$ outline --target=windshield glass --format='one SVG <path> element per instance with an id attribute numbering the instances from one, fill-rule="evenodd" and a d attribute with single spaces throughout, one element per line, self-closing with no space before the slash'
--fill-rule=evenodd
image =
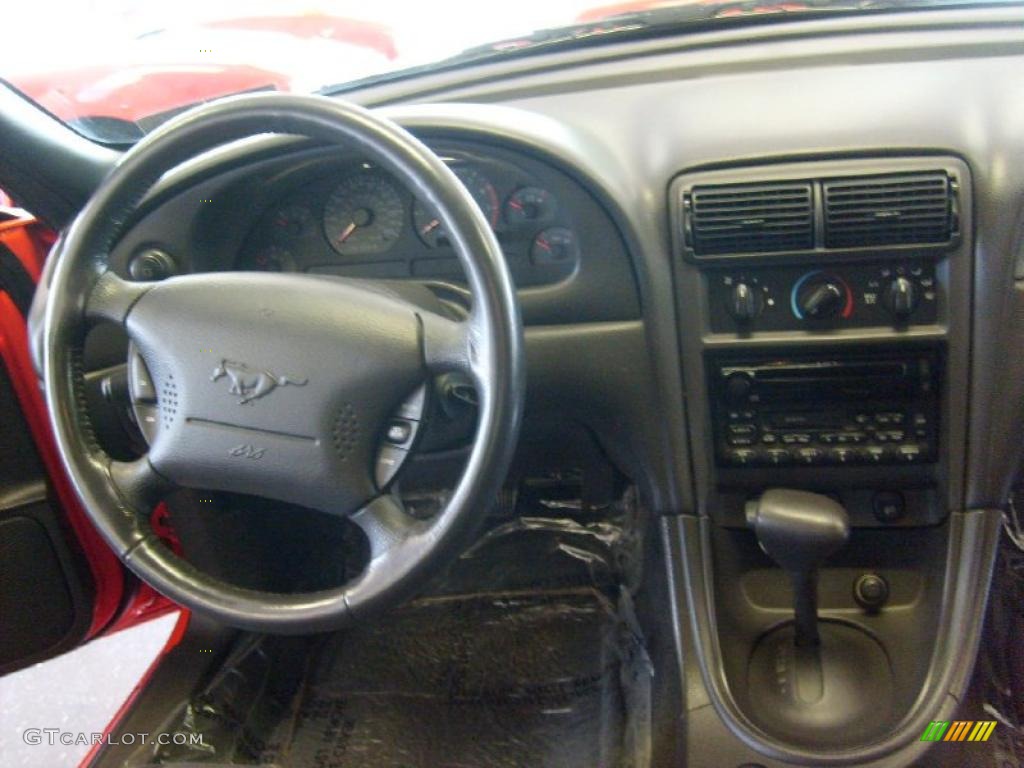
<path id="1" fill-rule="evenodd" d="M 931 0 L 743 0 L 729 2 L 644 0 L 517 0 L 510 2 L 451 0 L 176 0 L 24 0 L 4 9 L 5 37 L 0 77 L 90 138 L 109 143 L 129 143 L 184 108 L 224 95 L 259 90 L 312 92 L 341 90 L 348 83 L 413 74 L 444 66 L 463 66 L 495 57 L 520 55 L 561 46 L 595 44 L 632 34 L 670 32 L 709 22 L 729 23 L 737 18 L 783 13 L 813 13 L 942 4 Z"/>

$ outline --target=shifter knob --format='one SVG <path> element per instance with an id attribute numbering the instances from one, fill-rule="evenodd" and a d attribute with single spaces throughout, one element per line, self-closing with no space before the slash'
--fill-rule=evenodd
<path id="1" fill-rule="evenodd" d="M 848 515 L 842 505 L 827 496 L 804 491 L 785 489 L 769 489 L 757 500 L 748 502 L 746 510 L 748 521 L 752 524 L 762 549 L 786 571 L 802 571 L 813 570 L 823 561 L 846 543 L 849 533 Z"/>
<path id="2" fill-rule="evenodd" d="M 794 587 L 796 645 L 814 645 L 818 643 L 817 620 L 817 568 L 826 558 L 844 545 L 849 537 L 849 518 L 843 506 L 827 496 L 803 491 L 784 489 L 769 489 L 758 499 L 747 503 L 746 515 L 754 530 L 761 547 L 778 565 L 789 573 Z"/>

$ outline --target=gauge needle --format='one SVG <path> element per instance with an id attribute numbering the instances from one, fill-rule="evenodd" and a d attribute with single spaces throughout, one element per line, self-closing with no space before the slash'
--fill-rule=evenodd
<path id="1" fill-rule="evenodd" d="M 427 235 L 437 227 L 440 223 L 439 219 L 434 219 L 423 227 L 422 226 L 421 233 L 423 235 Z"/>
<path id="2" fill-rule="evenodd" d="M 337 238 L 339 243 L 343 243 L 354 233 L 358 226 L 355 222 L 350 222 L 343 230 Z"/>

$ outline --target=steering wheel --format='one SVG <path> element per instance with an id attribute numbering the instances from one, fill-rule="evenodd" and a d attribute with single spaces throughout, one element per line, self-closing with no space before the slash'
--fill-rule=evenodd
<path id="1" fill-rule="evenodd" d="M 457 554 L 465 536 L 501 486 L 517 440 L 525 387 L 522 329 L 514 287 L 495 236 L 467 190 L 439 157 L 397 124 L 353 104 L 313 96 L 262 94 L 228 98 L 185 112 L 129 149 L 63 236 L 46 306 L 43 355 L 46 396 L 60 455 L 88 515 L 123 562 L 144 581 L 174 601 L 232 626 L 263 632 L 306 633 L 334 629 L 405 599 Z M 231 141 L 266 133 L 288 134 L 347 147 L 392 174 L 439 214 L 466 274 L 473 299 L 467 318 L 456 321 L 416 306 L 372 283 L 289 274 L 245 273 L 191 274 L 154 282 L 124 281 L 109 268 L 109 255 L 137 204 L 161 175 L 204 152 Z M 248 589 L 214 578 L 173 553 L 153 532 L 148 521 L 155 503 L 180 486 L 243 493 L 294 503 L 349 519 L 364 531 L 370 546 L 367 568 L 349 583 L 328 590 L 288 594 Z M 456 370 L 469 377 L 477 390 L 479 416 L 466 465 L 444 508 L 429 521 L 411 518 L 387 485 L 413 445 L 430 378 Z M 84 404 L 82 351 L 86 331 L 99 320 L 121 324 L 134 344 L 129 365 L 135 409 L 149 445 L 145 456 L 130 462 L 114 461 L 96 442 Z"/>

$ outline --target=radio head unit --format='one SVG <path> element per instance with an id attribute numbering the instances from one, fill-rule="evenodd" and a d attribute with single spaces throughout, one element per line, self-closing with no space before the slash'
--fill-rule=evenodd
<path id="1" fill-rule="evenodd" d="M 710 358 L 708 367 L 716 457 L 718 464 L 733 467 L 852 465 L 929 463 L 937 460 L 940 357 L 936 349 L 898 353 L 863 353 L 836 355 L 794 355 L 781 357 L 718 355 Z"/>

